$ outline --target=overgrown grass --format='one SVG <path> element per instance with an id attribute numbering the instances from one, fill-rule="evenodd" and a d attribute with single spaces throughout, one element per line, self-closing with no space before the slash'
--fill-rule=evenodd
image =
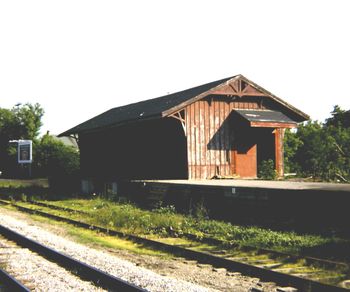
<path id="1" fill-rule="evenodd" d="M 19 188 L 36 187 L 47 188 L 49 187 L 48 180 L 44 178 L 42 179 L 27 179 L 29 180 L 23 179 L 0 179 L 0 188 Z"/>
<path id="2" fill-rule="evenodd" d="M 125 250 L 129 251 L 133 253 L 144 255 L 151 255 L 160 256 L 166 258 L 172 256 L 165 252 L 153 249 L 142 244 L 133 242 L 129 240 L 120 238 L 113 236 L 109 236 L 98 232 L 98 231 L 83 229 L 64 222 L 61 222 L 38 215 L 30 215 L 33 220 L 54 226 L 58 226 L 63 229 L 59 229 L 77 241 L 77 242 L 91 246 L 97 246 L 107 248 Z M 9 209 L 14 211 L 17 210 L 15 207 L 9 206 L 1 206 L 1 208 Z"/>
<path id="3" fill-rule="evenodd" d="M 297 253 L 303 250 L 339 241 L 340 239 L 307 234 L 298 234 L 294 232 L 280 232 L 252 226 L 252 227 L 237 226 L 226 222 L 188 216 L 176 213 L 173 206 L 163 207 L 150 211 L 140 209 L 131 204 L 121 204 L 108 201 L 100 198 L 90 200 L 72 200 L 56 201 L 55 204 L 60 206 L 82 210 L 89 212 L 88 220 L 91 224 L 102 225 L 110 228 L 114 228 L 128 233 L 132 233 L 142 235 L 156 235 L 162 237 L 172 236 L 177 237 L 185 233 L 194 235 L 198 237 L 209 237 L 221 240 L 228 243 L 232 243 L 242 245 L 247 245 L 280 251 Z"/>

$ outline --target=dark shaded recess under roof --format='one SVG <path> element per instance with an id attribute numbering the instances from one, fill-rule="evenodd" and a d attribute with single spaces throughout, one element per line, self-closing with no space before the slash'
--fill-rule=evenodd
<path id="1" fill-rule="evenodd" d="M 266 110 L 235 110 L 237 113 L 245 119 L 251 122 L 273 122 L 284 123 L 295 124 L 297 123 L 282 113 L 278 111 Z"/>
<path id="2" fill-rule="evenodd" d="M 147 119 L 154 118 L 160 118 L 163 112 L 172 108 L 180 104 L 225 82 L 234 77 L 235 76 L 223 79 L 202 85 L 182 91 L 156 98 L 111 109 L 60 134 L 59 136 L 65 136 L 78 133 L 91 131 L 106 127 L 116 126 L 123 123 Z"/>

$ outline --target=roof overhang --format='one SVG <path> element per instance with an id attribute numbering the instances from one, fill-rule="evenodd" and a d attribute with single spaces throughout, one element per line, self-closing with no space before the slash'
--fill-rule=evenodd
<path id="1" fill-rule="evenodd" d="M 249 123 L 250 127 L 257 127 L 278 128 L 297 128 L 297 123 L 279 111 L 265 110 L 234 110 L 239 116 Z"/>

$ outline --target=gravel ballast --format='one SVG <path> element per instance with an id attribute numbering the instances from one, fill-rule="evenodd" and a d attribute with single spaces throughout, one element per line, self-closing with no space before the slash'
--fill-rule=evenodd
<path id="1" fill-rule="evenodd" d="M 94 286 L 94 285 L 75 276 L 61 267 L 47 260 L 25 248 L 22 248 L 0 237 L 0 246 L 1 250 L 0 257 L 0 261 L 5 270 L 31 290 L 40 291 L 104 291 L 104 290 Z"/>

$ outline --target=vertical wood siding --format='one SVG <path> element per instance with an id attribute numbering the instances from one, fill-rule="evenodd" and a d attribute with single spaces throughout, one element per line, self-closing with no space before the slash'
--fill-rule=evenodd
<path id="1" fill-rule="evenodd" d="M 211 178 L 216 175 L 225 176 L 230 176 L 234 175 L 234 167 L 232 159 L 233 143 L 232 131 L 228 117 L 233 109 L 258 109 L 265 108 L 256 100 L 246 100 L 242 99 L 238 101 L 229 101 L 227 97 L 208 97 L 208 98 L 200 100 L 190 105 L 186 108 L 186 122 L 187 140 L 189 175 L 189 179 L 206 179 Z"/>

